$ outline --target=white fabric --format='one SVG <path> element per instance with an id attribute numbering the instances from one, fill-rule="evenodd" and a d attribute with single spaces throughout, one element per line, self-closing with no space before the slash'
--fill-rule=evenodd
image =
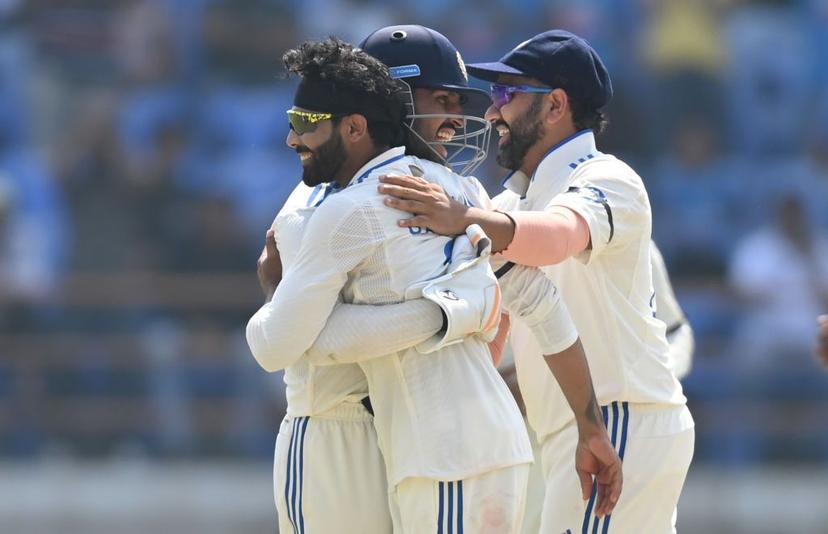
<path id="1" fill-rule="evenodd" d="M 419 478 L 409 478 L 398 485 L 390 494 L 390 505 L 395 534 L 433 534 L 437 533 L 492 534 L 520 534 L 523 518 L 529 473 L 529 463 L 492 471 L 478 476 L 456 481 L 441 481 Z"/>
<path id="2" fill-rule="evenodd" d="M 577 438 L 577 428 L 573 420 L 557 432 L 541 440 L 542 466 L 546 482 L 546 489 L 541 520 L 543 533 L 583 532 L 604 532 L 605 524 L 609 521 L 608 533 L 639 533 L 666 534 L 675 532 L 676 507 L 693 454 L 695 433 L 693 420 L 686 406 L 663 406 L 627 404 L 615 403 L 615 406 L 603 407 L 611 440 L 623 461 L 624 484 L 619 502 L 609 518 L 600 519 L 586 513 L 591 503 L 582 501 L 579 481 L 573 465 Z"/>
<path id="3" fill-rule="evenodd" d="M 508 189 L 493 200 L 499 210 L 541 210 L 557 205 L 571 209 L 583 217 L 590 226 L 592 250 L 543 269 L 559 289 L 575 324 L 587 356 L 599 404 L 606 404 L 615 400 L 682 406 L 686 401 L 680 385 L 670 369 L 664 323 L 654 317 L 650 302 L 653 292 L 649 253 L 651 222 L 649 201 L 641 179 L 625 163 L 597 151 L 591 131 L 582 131 L 554 148 L 543 160 L 531 180 L 521 180 L 517 174 L 505 183 Z M 538 354 L 530 335 L 514 327 L 512 338 L 518 374 L 530 421 L 540 437 L 565 425 L 573 416 L 556 382 L 539 378 L 527 365 L 537 366 Z M 542 400 L 555 404 L 537 404 Z"/>
<path id="4" fill-rule="evenodd" d="M 692 365 L 693 352 L 695 347 L 693 331 L 682 310 L 677 300 L 673 290 L 663 257 L 654 242 L 651 242 L 651 264 L 655 296 L 655 316 L 666 324 L 667 338 L 669 345 L 669 366 L 677 378 L 681 379 L 689 373 Z"/>
<path id="5" fill-rule="evenodd" d="M 387 151 L 365 165 L 346 189 L 329 195 L 317 208 L 307 226 L 294 262 L 287 269 L 273 299 L 262 307 L 248 323 L 247 338 L 256 359 L 267 368 L 289 365 L 297 361 L 316 339 L 340 295 L 344 302 L 382 304 L 402 301 L 408 285 L 443 274 L 451 240 L 424 229 L 405 229 L 396 224 L 404 214 L 386 207 L 377 190 L 379 174 L 412 172 L 410 165 L 424 169 L 426 178 L 441 184 L 449 193 L 469 203 L 481 205 L 474 180 L 460 181 L 444 167 L 404 156 L 402 147 Z M 509 392 L 492 365 L 485 343 L 472 338 L 430 355 L 422 355 L 411 349 L 359 364 L 367 376 L 380 447 L 384 455 L 390 484 L 395 484 L 407 477 L 457 480 L 508 466 L 532 461 L 531 451 L 519 412 Z"/>
<path id="6" fill-rule="evenodd" d="M 274 469 L 274 492 L 279 522 L 279 532 L 284 534 L 337 532 L 356 534 L 372 533 L 389 534 L 393 529 L 388 505 L 386 477 L 371 416 L 361 404 L 344 402 L 332 410 L 312 417 L 284 417 L 276 442 Z"/>

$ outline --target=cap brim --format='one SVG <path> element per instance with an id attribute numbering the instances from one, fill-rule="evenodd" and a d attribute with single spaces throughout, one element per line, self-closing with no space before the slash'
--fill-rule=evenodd
<path id="1" fill-rule="evenodd" d="M 500 75 L 508 74 L 509 75 L 526 75 L 523 72 L 515 68 L 500 62 L 491 62 L 489 63 L 478 63 L 466 65 L 467 70 L 470 75 L 476 78 L 487 81 L 495 82 Z"/>

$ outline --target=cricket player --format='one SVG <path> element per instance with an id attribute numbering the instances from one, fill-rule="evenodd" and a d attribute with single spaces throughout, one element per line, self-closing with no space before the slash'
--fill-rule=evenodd
<path id="1" fill-rule="evenodd" d="M 474 188 L 464 188 L 446 168 L 403 155 L 404 148 L 387 148 L 371 130 L 369 116 L 382 123 L 390 114 L 382 112 L 382 98 L 365 89 L 384 86 L 368 56 L 338 41 L 330 40 L 320 43 L 309 43 L 285 57 L 290 70 L 302 74 L 293 113 L 316 125 L 311 131 L 297 123 L 287 142 L 303 155 L 303 165 L 323 168 L 330 185 L 306 226 L 299 251 L 271 298 L 248 323 L 247 338 L 255 357 L 266 370 L 289 366 L 305 353 L 319 334 L 340 296 L 347 302 L 392 303 L 404 299 L 415 282 L 440 275 L 453 258 L 452 241 L 424 229 L 404 229 L 394 224 L 400 214 L 384 206 L 376 190 L 378 174 L 420 171 L 472 205 Z M 518 410 L 490 361 L 484 340 L 469 336 L 458 343 L 436 347 L 434 356 L 409 350 L 362 362 L 374 406 L 378 441 L 386 461 L 395 529 L 404 532 L 431 532 L 436 528 L 517 532 L 520 526 L 526 474 L 531 455 Z M 495 312 L 486 322 L 490 331 L 498 319 Z M 451 301 L 453 294 L 440 289 L 436 294 Z M 488 292 L 498 294 L 493 274 Z M 321 146 L 330 148 L 322 159 Z M 422 288 L 423 295 L 433 285 Z"/>
<path id="2" fill-rule="evenodd" d="M 498 162 L 513 171 L 504 182 L 506 190 L 494 200 L 499 211 L 483 211 L 453 202 L 436 187 L 412 176 L 383 178 L 384 190 L 395 197 L 388 204 L 415 215 L 399 224 L 423 227 L 452 236 L 472 222 L 482 226 L 503 258 L 524 265 L 542 266 L 562 293 L 583 342 L 612 440 L 624 462 L 625 492 L 611 516 L 595 517 L 593 499 L 583 503 L 578 492 L 571 491 L 573 475 L 566 461 L 576 440 L 574 424 L 554 383 L 538 370 L 534 341 L 519 320 L 513 320 L 512 340 L 520 386 L 526 403 L 528 418 L 541 441 L 547 483 L 542 532 L 675 532 L 676 506 L 693 453 L 694 425 L 680 385 L 671 369 L 664 324 L 652 315 L 653 282 L 650 261 L 651 210 L 641 178 L 620 160 L 597 150 L 593 135 L 604 125 L 601 110 L 613 95 L 609 76 L 598 55 L 584 40 L 565 31 L 550 30 L 523 42 L 498 61 L 467 66 L 471 75 L 492 82 L 493 104 L 485 115 L 499 133 Z M 532 406 L 556 406 L 539 413 Z"/>

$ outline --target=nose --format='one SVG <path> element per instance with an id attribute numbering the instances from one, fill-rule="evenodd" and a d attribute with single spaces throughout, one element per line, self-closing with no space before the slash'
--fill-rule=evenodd
<path id="1" fill-rule="evenodd" d="M 287 136 L 285 141 L 287 146 L 294 149 L 298 146 L 299 137 L 294 130 L 290 128 Z"/>
<path id="2" fill-rule="evenodd" d="M 490 122 L 495 122 L 498 120 L 502 119 L 500 111 L 493 103 L 485 112 L 484 119 Z"/>

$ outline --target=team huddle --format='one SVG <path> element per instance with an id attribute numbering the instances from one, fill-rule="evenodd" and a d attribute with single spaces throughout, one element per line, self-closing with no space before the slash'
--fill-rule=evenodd
<path id="1" fill-rule="evenodd" d="M 304 44 L 283 55 L 288 72 L 299 76 L 286 143 L 301 159 L 303 176 L 268 230 L 257 273 L 267 300 L 247 324 L 247 341 L 257 362 L 270 373 L 284 369 L 288 410 L 275 443 L 274 488 L 280 533 L 321 533 L 662 533 L 675 532 L 677 502 L 693 455 L 694 424 L 677 378 L 688 368 L 693 336 L 674 300 L 658 253 L 651 243 L 651 210 L 641 178 L 623 162 L 596 149 L 595 136 L 605 125 L 602 109 L 613 96 L 610 78 L 599 56 L 583 39 L 562 30 L 547 31 L 520 44 L 496 62 L 467 65 L 448 38 L 423 26 L 405 25 L 378 29 L 356 47 L 333 38 Z M 471 173 L 485 158 L 492 130 L 499 134 L 497 162 L 510 171 L 501 194 L 491 199 Z M 513 349 L 517 384 L 527 420 L 497 369 L 508 336 Z M 527 487 L 533 461 L 545 480 L 543 498 L 531 499 Z M 468 86 L 468 74 L 492 83 L 491 94 Z M 526 423 L 537 436 L 538 455 L 533 454 Z M 543 503 L 528 510 L 527 501 Z"/>

